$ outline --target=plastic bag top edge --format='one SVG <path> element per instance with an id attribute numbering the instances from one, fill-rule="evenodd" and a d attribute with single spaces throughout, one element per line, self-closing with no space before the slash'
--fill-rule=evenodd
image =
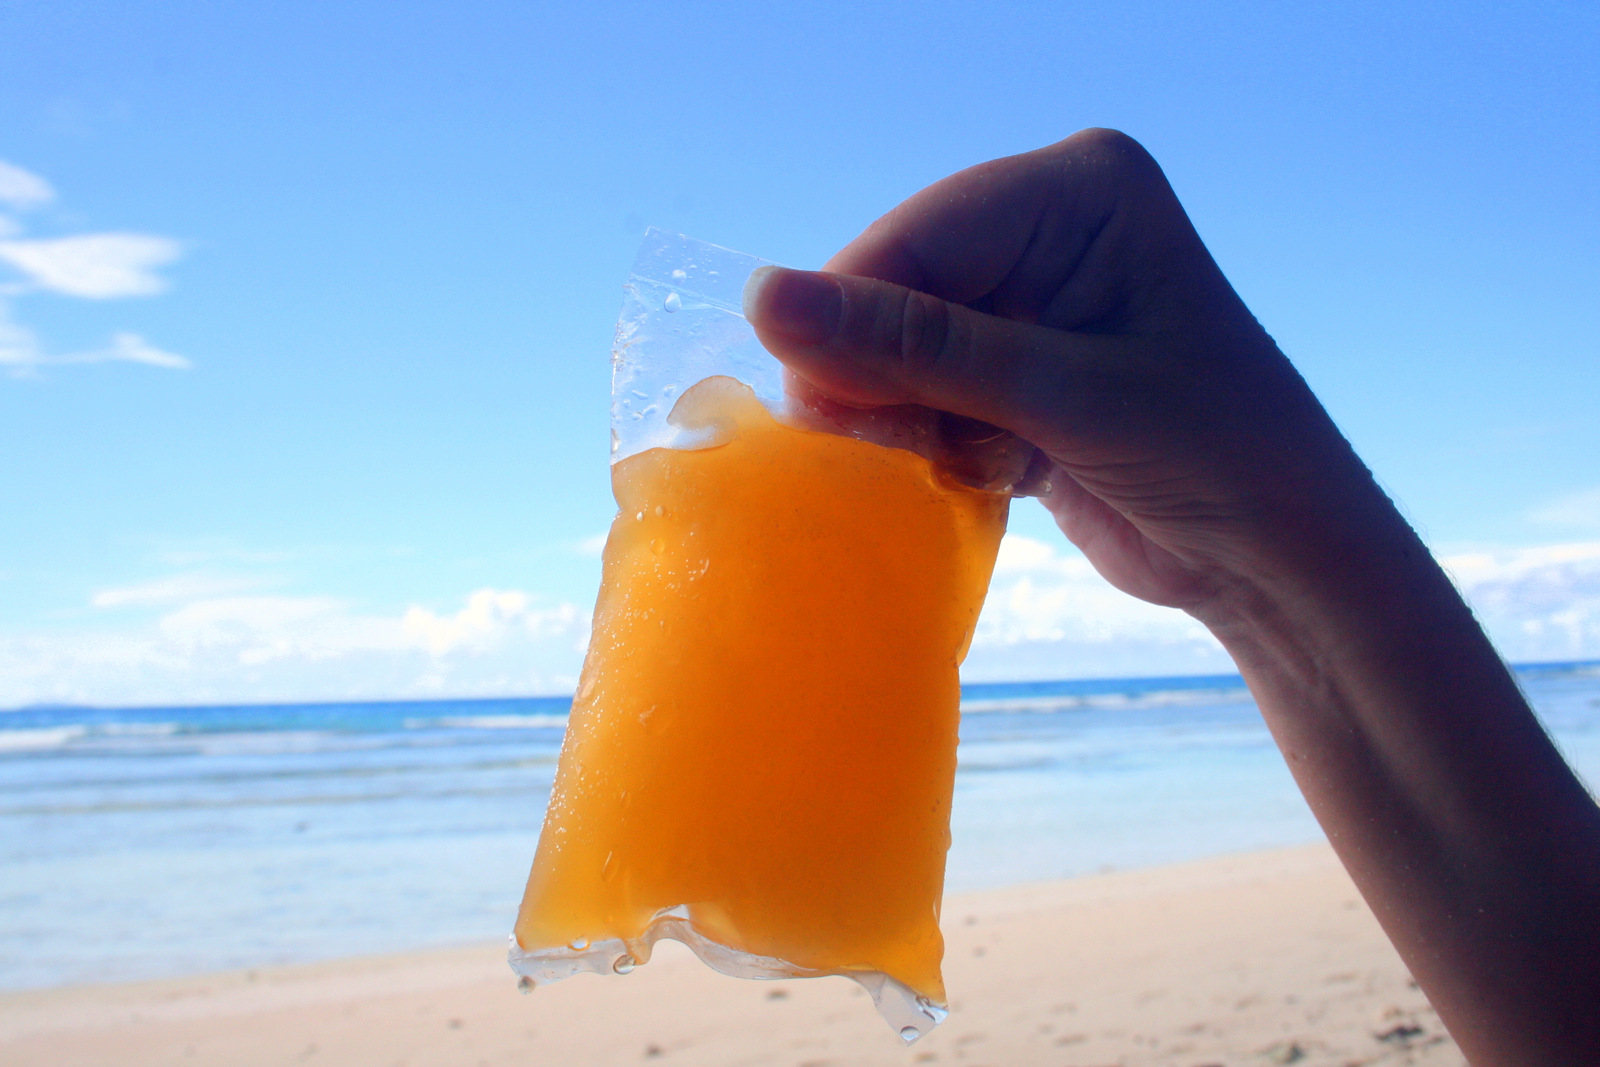
<path id="1" fill-rule="evenodd" d="M 623 289 L 624 298 L 612 349 L 611 456 L 613 464 L 652 448 L 699 448 L 709 444 L 704 434 L 684 432 L 671 424 L 669 415 L 682 392 L 706 378 L 721 375 L 742 381 L 776 414 L 785 408 L 782 366 L 761 345 L 742 313 L 742 292 L 751 272 L 768 261 L 655 227 L 646 231 Z"/>
<path id="2" fill-rule="evenodd" d="M 743 318 L 742 301 L 743 289 L 751 273 L 758 267 L 775 264 L 771 261 L 651 226 L 646 231 L 630 271 L 629 282 L 676 292 L 684 306 L 710 306 Z"/>
<path id="3" fill-rule="evenodd" d="M 794 408 L 782 365 L 760 343 L 742 311 L 743 290 L 752 271 L 773 262 L 652 226 L 644 235 L 626 283 L 612 351 L 611 456 L 613 464 L 654 447 L 691 449 L 709 446 L 716 438 L 674 427 L 669 416 L 682 392 L 710 376 L 727 376 L 746 384 L 772 413 L 783 420 L 796 415 L 809 427 L 923 455 L 964 485 L 986 491 L 1035 494 L 1047 491 L 1047 482 L 1029 478 L 1036 450 L 1026 442 L 998 430 L 978 441 L 952 437 L 944 415 L 929 409 Z"/>

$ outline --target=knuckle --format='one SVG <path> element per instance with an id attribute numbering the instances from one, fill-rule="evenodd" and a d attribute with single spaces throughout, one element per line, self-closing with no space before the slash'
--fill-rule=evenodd
<path id="1" fill-rule="evenodd" d="M 924 375 L 934 373 L 949 360 L 952 331 L 950 311 L 945 302 L 931 295 L 907 289 L 901 305 L 899 328 L 899 361 L 902 370 L 909 374 Z"/>
<path id="2" fill-rule="evenodd" d="M 1156 166 L 1153 158 L 1136 139 L 1118 130 L 1106 128 L 1087 128 L 1067 138 L 1067 143 L 1086 157 L 1135 173 L 1144 173 Z"/>

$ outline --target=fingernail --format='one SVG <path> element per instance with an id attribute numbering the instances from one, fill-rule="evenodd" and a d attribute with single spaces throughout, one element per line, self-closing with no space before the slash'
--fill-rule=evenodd
<path id="1" fill-rule="evenodd" d="M 838 282 L 824 274 L 767 266 L 753 272 L 744 289 L 742 301 L 746 318 L 766 329 L 806 345 L 820 345 L 834 336 L 840 327 L 843 313 L 843 294 Z"/>

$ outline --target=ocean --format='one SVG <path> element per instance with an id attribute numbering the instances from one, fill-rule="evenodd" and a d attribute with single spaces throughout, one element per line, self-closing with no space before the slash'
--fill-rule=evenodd
<path id="1" fill-rule="evenodd" d="M 508 934 L 535 846 L 570 700 L 549 698 L 128 709 L 53 707 L 0 712 L 0 990 L 128 980 L 498 939 Z M 954 892 L 1320 840 L 1320 836 L 1238 677 L 1220 676 L 966 685 L 947 888 Z M 1550 731 L 1586 780 L 1600 782 L 1600 666 L 1595 663 L 1519 667 L 1520 680 Z"/>

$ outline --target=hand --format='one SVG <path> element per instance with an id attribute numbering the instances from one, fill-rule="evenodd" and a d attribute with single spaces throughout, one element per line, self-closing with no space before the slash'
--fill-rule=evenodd
<path id="1" fill-rule="evenodd" d="M 1286 530 L 1328 531 L 1355 498 L 1373 499 L 1376 488 L 1303 382 L 1232 290 L 1203 245 L 1154 160 L 1130 137 L 1091 129 L 1050 147 L 971 168 L 923 190 L 874 224 L 816 274 L 770 268 L 754 276 L 746 295 L 747 315 L 765 346 L 826 396 L 858 406 L 917 404 L 988 422 L 1030 441 L 1048 458 L 1046 503 L 1068 536 L 1112 584 L 1143 599 L 1204 614 L 1217 595 L 1284 550 Z"/>
<path id="2" fill-rule="evenodd" d="M 1338 433 L 1314 397 L 1221 276 L 1153 160 L 1126 136 L 1088 130 L 1049 148 L 971 168 L 917 194 L 868 229 L 816 274 L 770 268 L 751 276 L 745 314 L 767 348 L 824 395 L 853 406 L 917 404 L 1009 430 L 1040 449 L 1050 484 L 1044 503 L 1101 574 L 1126 592 L 1200 617 L 1234 657 L 1309 803 L 1367 900 L 1470 1059 L 1479 1064 L 1600 1064 L 1600 811 L 1550 742 L 1459 595 Z"/>

